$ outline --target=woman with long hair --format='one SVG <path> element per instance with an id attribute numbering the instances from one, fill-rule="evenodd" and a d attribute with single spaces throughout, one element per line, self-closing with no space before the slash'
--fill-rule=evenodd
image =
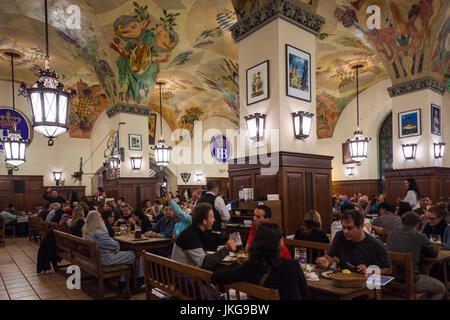
<path id="1" fill-rule="evenodd" d="M 311 298 L 304 274 L 297 261 L 279 256 L 283 246 L 282 239 L 282 230 L 276 223 L 262 222 L 257 228 L 249 248 L 249 260 L 241 265 L 234 265 L 229 268 L 223 268 L 216 270 L 212 276 L 212 280 L 217 283 L 222 285 L 241 281 L 247 281 L 251 283 L 260 285 L 278 290 L 282 300 L 307 300 Z"/>
<path id="2" fill-rule="evenodd" d="M 76 207 L 73 211 L 69 229 L 69 233 L 76 236 L 81 237 L 82 237 L 82 228 L 85 222 L 84 219 L 84 210 L 80 207 Z"/>
<path id="3" fill-rule="evenodd" d="M 405 197 L 402 199 L 398 199 L 400 203 L 401 202 L 407 202 L 411 206 L 412 210 L 416 209 L 420 207 L 420 200 L 419 202 L 420 195 L 418 186 L 414 178 L 409 178 L 405 180 L 404 179 Z"/>
<path id="4" fill-rule="evenodd" d="M 448 214 L 447 207 L 445 203 L 441 203 L 438 205 L 434 205 L 428 208 L 424 215 L 428 221 L 422 226 L 422 231 L 429 239 L 431 235 L 439 235 L 441 238 L 442 247 L 445 251 L 450 249 L 450 226 L 445 219 Z"/>

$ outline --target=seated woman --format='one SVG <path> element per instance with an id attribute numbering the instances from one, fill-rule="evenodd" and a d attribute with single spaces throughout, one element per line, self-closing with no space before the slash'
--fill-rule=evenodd
<path id="1" fill-rule="evenodd" d="M 80 207 L 76 207 L 73 211 L 72 216 L 70 222 L 69 233 L 78 237 L 82 237 L 82 228 L 85 222 L 84 219 L 84 210 Z"/>
<path id="2" fill-rule="evenodd" d="M 109 209 L 105 209 L 101 214 L 102 218 L 108 231 L 108 233 L 110 237 L 114 237 L 115 236 L 115 232 L 112 226 L 114 222 L 114 213 Z"/>
<path id="3" fill-rule="evenodd" d="M 102 218 L 99 211 L 91 210 L 86 218 L 85 224 L 83 227 L 83 238 L 97 242 L 99 249 L 101 261 L 104 266 L 108 266 L 122 264 L 133 264 L 135 260 L 135 254 L 131 251 L 120 251 L 120 244 L 109 236 L 108 231 Z M 138 283 L 143 284 L 143 279 L 144 273 L 142 260 L 139 264 L 139 276 Z M 124 281 L 124 276 L 121 276 L 121 282 Z M 123 283 L 118 285 L 123 288 Z"/>
<path id="4" fill-rule="evenodd" d="M 435 205 L 428 208 L 425 214 L 427 221 L 422 227 L 422 231 L 429 239 L 431 235 L 438 235 L 441 237 L 442 249 L 446 250 L 450 250 L 450 226 L 447 222 L 445 218 L 448 215 L 446 203 L 440 203 L 440 205 Z"/>
<path id="5" fill-rule="evenodd" d="M 249 260 L 241 265 L 233 265 L 228 268 L 223 268 L 216 270 L 212 276 L 213 282 L 223 285 L 235 282 L 244 281 L 278 290 L 280 295 L 280 300 L 310 300 L 310 295 L 304 274 L 297 261 L 280 257 L 280 253 L 283 245 L 282 240 L 282 230 L 276 223 L 262 222 L 256 230 L 252 241 L 249 248 Z"/>
<path id="6" fill-rule="evenodd" d="M 141 232 L 144 233 L 150 230 L 152 227 L 151 223 L 148 217 L 143 213 L 141 209 L 138 209 L 132 214 L 132 218 L 129 220 L 133 228 L 134 231 L 137 225 L 141 228 Z"/>
<path id="7" fill-rule="evenodd" d="M 294 239 L 299 240 L 318 242 L 325 243 L 329 243 L 329 239 L 325 232 L 321 230 L 322 225 L 321 220 L 320 214 L 314 210 L 310 210 L 305 214 L 304 218 L 305 226 L 301 226 L 295 233 Z M 318 250 L 312 250 L 312 261 L 315 261 L 318 256 Z"/>

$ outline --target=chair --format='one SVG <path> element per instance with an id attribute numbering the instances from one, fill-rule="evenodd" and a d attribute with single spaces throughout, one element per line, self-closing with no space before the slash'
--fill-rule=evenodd
<path id="1" fill-rule="evenodd" d="M 414 274 L 412 264 L 412 253 L 407 253 L 393 252 L 389 251 L 388 254 L 392 264 L 392 275 L 395 279 L 382 288 L 383 294 L 383 299 L 402 298 L 408 300 L 425 300 L 429 297 L 427 293 L 414 293 Z M 405 282 L 403 283 L 398 281 L 398 277 L 399 269 L 404 273 Z"/>
<path id="2" fill-rule="evenodd" d="M 0 246 L 5 246 L 5 222 L 3 218 L 1 216 L 0 218 Z"/>
<path id="3" fill-rule="evenodd" d="M 320 253 L 324 254 L 329 249 L 330 245 L 329 243 L 325 243 L 309 241 L 300 240 L 288 239 L 283 239 L 286 245 L 290 251 L 292 257 L 294 257 L 294 249 L 298 247 L 299 248 L 307 248 L 307 253 L 308 263 L 311 263 L 309 264 L 315 263 L 312 259 L 313 253 L 312 255 L 313 250 L 320 250 Z M 321 256 L 320 254 L 317 256 Z"/>
<path id="4" fill-rule="evenodd" d="M 38 236 L 41 241 L 43 235 L 42 234 L 43 227 L 42 220 L 40 217 L 36 216 L 29 216 L 28 219 L 28 228 L 29 226 L 28 235 L 29 240 L 30 242 L 32 237 L 34 238 L 35 242 L 37 242 L 37 238 Z"/>
<path id="5" fill-rule="evenodd" d="M 5 224 L 5 235 L 6 237 L 6 232 L 7 230 L 11 230 L 11 235 L 8 237 L 12 237 L 15 238 L 16 236 L 16 224 L 11 225 Z"/>

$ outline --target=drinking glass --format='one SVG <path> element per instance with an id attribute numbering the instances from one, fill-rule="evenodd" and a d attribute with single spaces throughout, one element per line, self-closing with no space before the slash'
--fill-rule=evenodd
<path id="1" fill-rule="evenodd" d="M 439 235 L 430 235 L 430 241 L 434 243 L 435 247 L 440 251 L 442 249 L 441 236 Z"/>
<path id="2" fill-rule="evenodd" d="M 242 251 L 243 244 L 241 239 L 240 234 L 239 232 L 234 232 L 236 233 L 231 233 L 230 236 L 233 240 L 235 242 L 236 246 L 238 252 Z"/>
<path id="3" fill-rule="evenodd" d="M 121 235 L 125 235 L 127 232 L 127 226 L 126 224 L 122 224 L 121 226 L 120 224 L 120 231 Z"/>

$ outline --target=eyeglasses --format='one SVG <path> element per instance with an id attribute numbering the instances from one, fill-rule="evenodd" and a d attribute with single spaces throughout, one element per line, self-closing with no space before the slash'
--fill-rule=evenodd
<path id="1" fill-rule="evenodd" d="M 428 220 L 437 220 L 441 218 L 436 217 L 434 218 L 428 217 Z"/>

